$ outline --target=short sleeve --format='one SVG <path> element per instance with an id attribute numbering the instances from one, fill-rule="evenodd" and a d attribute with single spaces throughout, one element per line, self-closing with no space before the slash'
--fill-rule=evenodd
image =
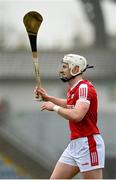
<path id="1" fill-rule="evenodd" d="M 78 103 L 78 101 L 85 102 L 90 104 L 90 99 L 91 99 L 88 86 L 87 84 L 81 84 L 79 87 L 79 97 L 77 101 Z"/>

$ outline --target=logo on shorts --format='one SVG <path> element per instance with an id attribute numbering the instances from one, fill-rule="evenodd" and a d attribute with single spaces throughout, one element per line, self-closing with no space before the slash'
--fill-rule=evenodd
<path id="1" fill-rule="evenodd" d="M 90 155 L 91 161 L 91 165 L 94 166 L 98 165 L 98 155 L 96 151 L 95 152 L 91 152 Z"/>
<path id="2" fill-rule="evenodd" d="M 85 163 L 83 163 L 82 166 L 89 165 L 89 163 L 87 162 Z"/>

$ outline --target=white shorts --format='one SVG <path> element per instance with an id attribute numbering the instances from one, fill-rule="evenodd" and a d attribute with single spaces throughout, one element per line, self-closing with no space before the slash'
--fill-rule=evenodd
<path id="1" fill-rule="evenodd" d="M 59 162 L 60 162 L 74 166 L 75 166 L 79 167 L 80 171 L 80 172 L 84 172 L 100 168 L 104 168 L 105 158 L 105 147 L 104 142 L 101 136 L 102 135 L 96 134 L 98 135 L 93 135 L 88 137 L 80 138 L 76 139 L 71 141 L 61 156 L 59 160 Z"/>

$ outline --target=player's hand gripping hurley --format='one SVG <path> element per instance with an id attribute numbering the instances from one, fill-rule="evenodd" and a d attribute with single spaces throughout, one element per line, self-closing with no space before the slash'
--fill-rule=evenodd
<path id="1" fill-rule="evenodd" d="M 31 47 L 32 53 L 32 58 L 34 66 L 35 71 L 35 75 L 37 82 L 38 89 L 39 88 L 41 88 L 41 81 L 40 76 L 39 65 L 38 60 L 37 45 L 37 37 L 38 31 L 43 20 L 43 18 L 39 13 L 34 11 L 31 11 L 26 14 L 25 15 L 23 19 L 24 24 L 28 35 Z M 42 97 L 40 97 L 37 99 L 41 101 L 42 99 Z"/>

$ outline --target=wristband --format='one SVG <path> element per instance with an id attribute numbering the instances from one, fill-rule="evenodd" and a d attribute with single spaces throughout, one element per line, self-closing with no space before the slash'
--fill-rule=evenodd
<path id="1" fill-rule="evenodd" d="M 53 110 L 56 112 L 58 112 L 61 107 L 56 105 L 53 107 Z"/>

